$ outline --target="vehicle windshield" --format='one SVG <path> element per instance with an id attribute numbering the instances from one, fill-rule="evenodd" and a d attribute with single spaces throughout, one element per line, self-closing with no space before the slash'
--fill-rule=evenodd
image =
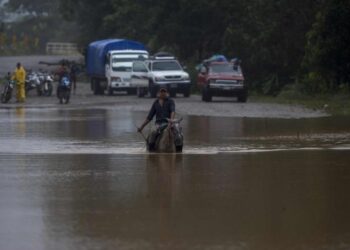
<path id="1" fill-rule="evenodd" d="M 114 63 L 112 67 L 113 71 L 116 72 L 131 72 L 132 70 L 132 63 Z"/>
<path id="2" fill-rule="evenodd" d="M 176 61 L 162 61 L 158 62 L 154 62 L 152 66 L 153 71 L 181 71 L 182 69 L 178 62 Z"/>
<path id="3" fill-rule="evenodd" d="M 234 71 L 233 66 L 232 64 L 215 64 L 211 65 L 209 70 L 211 74 L 212 73 L 216 73 L 233 74 L 241 74 L 241 69 L 239 66 L 236 71 L 235 69 Z"/>
<path id="4" fill-rule="evenodd" d="M 148 57 L 148 55 L 146 54 L 123 54 L 119 55 L 114 55 L 112 59 L 112 63 L 114 64 L 115 63 L 129 62 L 138 61 L 145 61 Z"/>

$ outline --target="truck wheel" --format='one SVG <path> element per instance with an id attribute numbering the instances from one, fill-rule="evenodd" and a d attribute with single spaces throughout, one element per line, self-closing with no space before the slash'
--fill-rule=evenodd
<path id="1" fill-rule="evenodd" d="M 128 89 L 127 91 L 127 95 L 136 95 L 137 93 L 137 89 Z"/>
<path id="2" fill-rule="evenodd" d="M 152 83 L 154 82 L 150 82 L 149 85 L 149 89 L 151 98 L 156 98 L 157 96 L 157 87 Z"/>
<path id="3" fill-rule="evenodd" d="M 104 95 L 104 89 L 101 87 L 100 82 L 99 80 L 95 80 L 94 89 L 94 94 L 97 95 Z"/>
<path id="4" fill-rule="evenodd" d="M 140 98 L 144 97 L 146 94 L 146 90 L 143 88 L 137 88 L 137 96 Z"/>
<path id="5" fill-rule="evenodd" d="M 209 89 L 206 87 L 204 87 L 202 91 L 202 101 L 207 102 L 211 102 L 212 100 L 212 96 Z"/>
<path id="6" fill-rule="evenodd" d="M 169 92 L 170 97 L 172 98 L 176 98 L 177 92 L 175 89 L 170 89 Z"/>
<path id="7" fill-rule="evenodd" d="M 90 87 L 91 91 L 94 91 L 94 81 L 92 78 L 90 81 Z"/>
<path id="8" fill-rule="evenodd" d="M 192 88 L 188 87 L 184 90 L 184 94 L 183 92 L 185 98 L 189 98 L 191 94 L 191 89 Z"/>
<path id="9" fill-rule="evenodd" d="M 109 96 L 113 96 L 113 92 L 115 92 L 112 90 L 114 89 L 109 86 L 108 89 L 108 94 Z"/>
<path id="10" fill-rule="evenodd" d="M 94 95 L 99 95 L 99 91 L 100 93 L 98 86 L 97 87 L 95 83 L 94 85 Z"/>
<path id="11" fill-rule="evenodd" d="M 238 98 L 238 102 L 242 103 L 246 103 L 247 101 L 247 93 L 245 92 L 241 94 L 239 94 L 237 100 Z"/>
<path id="12" fill-rule="evenodd" d="M 91 85 L 94 95 L 99 95 L 100 91 L 99 87 L 99 83 L 96 79 L 92 79 L 91 81 Z"/>

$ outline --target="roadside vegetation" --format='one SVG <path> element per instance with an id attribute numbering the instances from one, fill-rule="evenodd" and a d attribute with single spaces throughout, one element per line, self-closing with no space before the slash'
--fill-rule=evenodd
<path id="1" fill-rule="evenodd" d="M 47 36 L 78 42 L 83 49 L 91 41 L 113 37 L 133 39 L 146 44 L 152 53 L 161 50 L 171 52 L 178 56 L 180 60 L 186 64 L 193 78 L 196 77 L 195 65 L 214 54 L 224 54 L 230 58 L 238 57 L 242 60 L 242 64 L 250 91 L 255 96 L 263 96 L 267 99 L 301 103 L 303 99 L 328 104 L 331 110 L 348 105 L 347 99 L 350 87 L 350 0 L 309 0 L 299 1 L 281 0 L 277 1 L 263 0 L 195 0 L 191 1 L 175 0 L 107 0 L 103 1 L 89 0 L 62 0 L 46 1 L 10 0 L 8 6 L 14 10 L 22 6 L 37 13 L 47 13 L 40 18 L 46 17 Z M 54 24 L 47 23 L 50 18 L 59 21 Z M 23 25 L 18 25 L 26 30 L 30 29 Z M 76 27 L 78 32 L 71 32 Z M 41 41 L 50 40 L 44 37 Z M 310 106 L 318 107 L 318 103 Z"/>

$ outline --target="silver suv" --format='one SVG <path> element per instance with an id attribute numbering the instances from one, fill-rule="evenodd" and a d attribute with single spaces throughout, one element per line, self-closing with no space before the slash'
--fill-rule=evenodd
<path id="1" fill-rule="evenodd" d="M 132 81 L 132 85 L 138 88 L 139 96 L 144 96 L 148 91 L 151 97 L 155 98 L 159 89 L 164 88 L 168 89 L 171 97 L 176 97 L 177 93 L 182 93 L 185 97 L 189 97 L 191 92 L 191 81 L 188 73 L 184 71 L 184 70 L 180 63 L 172 55 L 158 53 L 155 56 L 144 62 L 144 66 L 143 67 L 140 62 L 136 62 L 133 64 Z M 148 86 L 146 87 L 145 78 L 147 75 Z"/>

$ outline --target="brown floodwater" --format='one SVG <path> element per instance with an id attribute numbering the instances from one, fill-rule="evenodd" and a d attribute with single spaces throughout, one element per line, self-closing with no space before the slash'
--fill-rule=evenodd
<path id="1" fill-rule="evenodd" d="M 183 124 L 186 145 L 183 154 L 147 154 L 141 136 L 135 132 L 135 124 L 140 124 L 146 115 L 141 112 L 117 111 L 102 108 L 86 109 L 0 109 L 0 250 L 83 249 L 294 249 L 350 249 L 350 117 L 332 117 L 312 119 L 257 119 L 239 118 L 185 117 Z"/>

